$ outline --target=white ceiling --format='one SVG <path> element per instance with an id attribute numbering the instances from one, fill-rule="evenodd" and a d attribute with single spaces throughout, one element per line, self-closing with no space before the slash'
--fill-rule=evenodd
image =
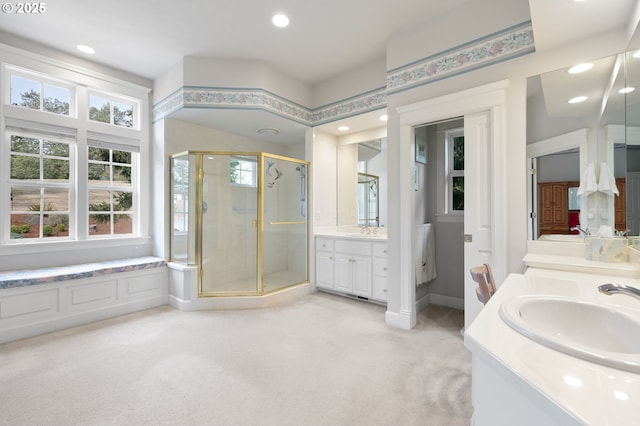
<path id="1" fill-rule="evenodd" d="M 224 58 L 248 58 L 261 60 L 303 82 L 312 85 L 326 80 L 385 55 L 387 40 L 394 35 L 409 32 L 436 19 L 468 2 L 486 2 L 488 7 L 495 6 L 495 0 L 330 0 L 316 1 L 284 0 L 184 0 L 180 1 L 154 0 L 57 0 L 46 4 L 46 12 L 38 15 L 0 13 L 0 31 L 43 44 L 73 55 L 79 55 L 75 49 L 76 44 L 87 44 L 97 49 L 91 60 L 151 79 L 162 76 L 185 56 L 191 55 Z M 590 0 L 577 4 L 570 0 L 529 0 L 537 51 L 572 42 L 586 35 L 593 35 L 625 26 L 638 0 Z M 304 126 L 284 122 L 273 114 L 255 114 L 255 126 L 280 128 L 283 144 L 298 139 Z M 380 126 L 377 112 L 359 120 L 349 120 L 352 131 Z M 292 19 L 289 27 L 280 30 L 271 24 L 271 16 L 277 12 L 284 12 Z M 231 132 L 235 121 L 246 126 L 247 119 L 239 120 L 224 113 Z M 339 123 L 333 123 L 324 129 L 333 133 Z M 195 113 L 190 121 L 207 121 L 207 116 L 196 119 Z"/>

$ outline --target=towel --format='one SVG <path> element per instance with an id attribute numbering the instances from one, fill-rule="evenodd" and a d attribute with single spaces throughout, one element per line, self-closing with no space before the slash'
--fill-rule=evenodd
<path id="1" fill-rule="evenodd" d="M 416 225 L 416 229 L 415 266 L 415 284 L 417 286 L 430 281 L 436 278 L 435 259 L 435 240 L 434 233 L 432 229 L 432 224 L 424 224 L 422 225 Z"/>
<path id="2" fill-rule="evenodd" d="M 595 169 L 593 163 L 589 163 L 580 181 L 580 184 L 576 195 L 583 196 L 587 196 L 594 192 L 598 191 L 598 187 L 595 174 Z"/>
<path id="3" fill-rule="evenodd" d="M 605 193 L 608 195 L 620 195 L 616 185 L 614 177 L 606 163 L 602 162 L 600 166 L 600 170 L 598 184 L 598 191 Z"/>

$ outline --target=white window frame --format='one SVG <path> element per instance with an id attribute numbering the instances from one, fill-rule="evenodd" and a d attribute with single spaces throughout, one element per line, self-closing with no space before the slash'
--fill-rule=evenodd
<path id="1" fill-rule="evenodd" d="M 103 163 L 111 166 L 119 164 L 113 162 L 113 150 L 131 152 L 131 184 L 128 188 L 123 188 L 113 184 L 112 175 L 110 173 L 110 180 L 108 184 L 92 184 L 87 180 L 85 184 L 87 189 L 87 204 L 86 211 L 88 223 L 91 214 L 88 205 L 90 191 L 128 192 L 132 192 L 132 209 L 129 214 L 133 223 L 131 234 L 115 234 L 114 229 L 115 221 L 110 221 L 111 231 L 109 234 L 99 235 L 92 235 L 89 227 L 88 239 L 108 238 L 137 235 L 139 232 L 139 223 L 140 219 L 138 203 L 140 197 L 137 189 L 139 186 L 139 153 L 137 147 L 115 144 L 89 140 L 87 146 L 87 153 L 89 147 L 103 148 L 110 150 L 110 161 Z M 112 210 L 109 213 L 112 219 L 114 214 L 122 214 Z M 87 169 L 90 161 L 86 158 Z"/>
<path id="2" fill-rule="evenodd" d="M 256 188 L 258 183 L 258 157 L 255 161 L 248 159 L 244 156 L 233 156 L 233 155 L 229 157 L 230 164 L 229 165 L 231 171 L 231 161 L 236 160 L 242 162 L 249 163 L 253 164 L 251 169 L 241 168 L 237 169 L 242 175 L 247 174 L 251 176 L 252 182 L 249 184 L 238 182 L 231 182 L 232 185 L 242 187 L 252 188 Z"/>
<path id="3" fill-rule="evenodd" d="M 76 86 L 65 81 L 32 71 L 13 66 L 5 66 L 6 79 L 3 79 L 3 87 L 7 89 L 3 101 L 4 104 L 14 107 L 33 111 L 37 111 L 55 116 L 70 117 L 75 118 L 77 115 Z M 40 83 L 40 110 L 35 110 L 20 106 L 15 106 L 11 104 L 11 76 L 16 76 L 35 81 Z M 44 84 L 60 87 L 69 90 L 69 115 L 58 114 L 44 110 Z"/>
<path id="4" fill-rule="evenodd" d="M 458 128 L 445 131 L 445 168 L 446 173 L 445 180 L 445 188 L 446 204 L 447 208 L 446 213 L 450 215 L 464 215 L 464 210 L 455 210 L 453 207 L 453 179 L 456 177 L 464 177 L 464 170 L 454 170 L 454 142 L 457 137 L 464 137 L 464 128 Z"/>
<path id="5" fill-rule="evenodd" d="M 75 187 L 73 183 L 75 179 L 76 162 L 75 153 L 76 144 L 74 139 L 66 138 L 51 134 L 30 132 L 26 131 L 19 131 L 12 129 L 7 129 L 5 133 L 7 142 L 9 155 L 11 157 L 10 141 L 12 136 L 18 136 L 55 142 L 66 143 L 69 147 L 69 156 L 67 160 L 69 163 L 69 178 L 67 183 L 45 183 L 41 169 L 40 180 L 36 181 L 23 181 L 19 179 L 12 179 L 10 175 L 11 170 L 10 166 L 11 158 L 8 159 L 9 163 L 8 171 L 7 190 L 10 195 L 8 200 L 9 208 L 7 209 L 10 223 L 13 212 L 11 208 L 11 195 L 13 186 L 22 186 L 42 189 L 51 188 L 65 188 L 69 190 L 69 203 L 67 213 L 69 217 L 68 230 L 69 234 L 68 237 L 58 237 L 58 239 L 65 240 L 75 240 L 75 223 L 73 213 L 75 210 Z M 38 238 L 33 238 L 25 239 L 23 243 L 32 243 L 46 241 L 52 241 L 54 237 L 45 237 L 41 231 Z M 40 231 L 43 230 L 44 224 L 42 221 L 44 213 L 40 210 Z M 25 155 L 39 158 L 45 158 L 41 151 L 40 154 Z M 21 240 L 13 240 L 9 233 L 9 238 L 12 243 L 21 243 Z"/>
<path id="6" fill-rule="evenodd" d="M 149 175 L 149 145 L 150 123 L 145 111 L 149 111 L 149 98 L 150 88 L 40 56 L 31 52 L 7 50 L 0 47 L 0 82 L 3 94 L 0 100 L 0 255 L 47 253 L 62 249 L 75 249 L 135 246 L 149 243 L 149 217 L 150 181 L 139 177 Z M 72 130 L 76 141 L 75 147 L 69 150 L 76 167 L 69 171 L 74 183 L 70 193 L 69 236 L 64 241 L 47 239 L 37 241 L 10 239 L 10 144 L 7 140 L 9 126 L 46 132 L 59 133 L 57 129 Z M 87 155 L 87 141 L 95 138 L 96 134 L 104 134 L 107 141 L 127 145 L 135 144 L 138 151 L 132 185 L 134 196 L 134 225 L 133 234 L 106 236 L 102 238 L 88 238 L 88 214 Z M 10 89 L 11 74 L 40 82 L 70 89 L 69 116 L 12 105 Z M 116 102 L 123 102 L 134 105 L 132 128 L 88 120 L 89 92 Z"/>

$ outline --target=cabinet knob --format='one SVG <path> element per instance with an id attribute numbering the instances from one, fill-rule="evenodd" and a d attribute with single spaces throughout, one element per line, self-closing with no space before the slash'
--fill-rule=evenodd
<path id="1" fill-rule="evenodd" d="M 386 254 L 387 252 L 386 248 L 383 252 Z"/>
<path id="2" fill-rule="evenodd" d="M 386 293 L 387 291 L 387 289 L 385 289 L 382 291 Z"/>
<path id="3" fill-rule="evenodd" d="M 386 271 L 387 271 L 387 267 L 384 267 L 383 270 Z"/>

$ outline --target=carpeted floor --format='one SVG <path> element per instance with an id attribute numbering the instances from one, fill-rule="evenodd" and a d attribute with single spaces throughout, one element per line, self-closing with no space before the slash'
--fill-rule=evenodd
<path id="1" fill-rule="evenodd" d="M 395 329 L 384 324 L 384 307 L 322 293 L 314 293 L 291 303 L 264 310 L 181 312 L 166 306 L 16 342 L 0 345 L 0 425 L 26 425 L 380 425 L 468 425 L 471 414 L 471 355 L 465 348 L 459 331 L 463 324 L 463 312 L 432 305 L 419 313 L 417 326 L 411 332 Z"/>

